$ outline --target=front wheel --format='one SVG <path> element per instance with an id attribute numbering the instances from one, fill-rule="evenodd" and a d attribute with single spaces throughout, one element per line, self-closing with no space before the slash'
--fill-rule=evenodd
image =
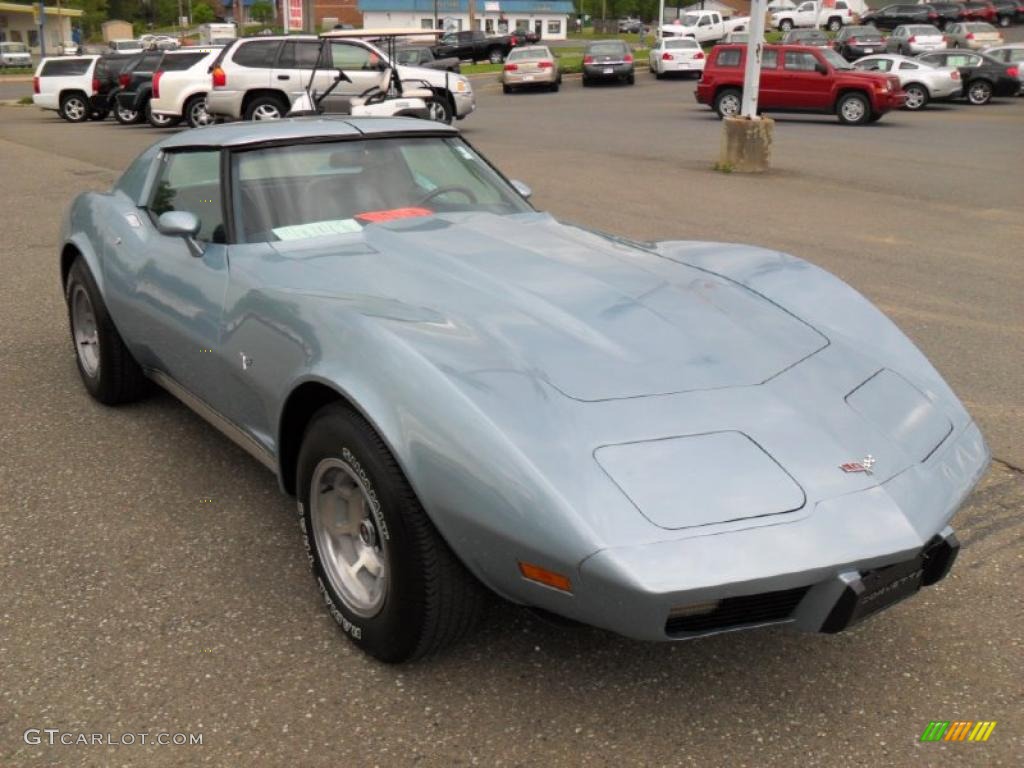
<path id="1" fill-rule="evenodd" d="M 904 89 L 906 95 L 905 108 L 913 111 L 923 109 L 927 104 L 929 100 L 929 94 L 926 88 L 922 85 L 914 83 L 906 86 Z"/>
<path id="2" fill-rule="evenodd" d="M 714 107 L 720 118 L 735 117 L 740 114 L 742 103 L 742 95 L 740 90 L 730 88 L 719 92 L 715 99 Z"/>
<path id="3" fill-rule="evenodd" d="M 1010 26 L 1011 20 L 1009 16 L 1000 16 L 998 19 L 999 26 L 1004 28 Z"/>
<path id="4" fill-rule="evenodd" d="M 375 658 L 392 663 L 408 661 L 440 650 L 466 635 L 478 624 L 486 604 L 486 593 L 456 557 L 434 527 L 390 451 L 370 424 L 353 410 L 338 403 L 321 408 L 307 428 L 298 460 L 298 510 L 311 566 L 327 608 L 352 642 Z"/>
<path id="5" fill-rule="evenodd" d="M 445 124 L 451 124 L 454 116 L 450 101 L 444 93 L 435 93 L 434 97 L 427 104 L 429 119 L 438 122 Z"/>
<path id="6" fill-rule="evenodd" d="M 841 19 L 837 18 L 833 18 L 829 20 L 829 21 L 827 26 L 828 30 L 834 33 L 838 32 L 843 26 Z"/>
<path id="7" fill-rule="evenodd" d="M 494 48 L 496 49 L 491 49 L 488 53 L 488 61 L 493 64 L 498 64 L 504 62 L 504 56 L 500 49 Z"/>
<path id="8" fill-rule="evenodd" d="M 869 101 L 862 94 L 856 93 L 846 93 L 838 101 L 836 107 L 836 113 L 841 123 L 848 125 L 862 125 L 870 122 L 871 112 Z"/>

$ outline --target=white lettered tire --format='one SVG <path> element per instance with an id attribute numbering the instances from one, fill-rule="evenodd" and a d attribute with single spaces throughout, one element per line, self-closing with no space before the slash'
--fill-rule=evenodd
<path id="1" fill-rule="evenodd" d="M 300 523 L 313 573 L 327 608 L 351 641 L 370 655 L 389 663 L 403 662 L 437 652 L 464 636 L 478 624 L 486 604 L 486 592 L 456 557 L 434 527 L 387 446 L 362 416 L 341 402 L 323 407 L 307 427 L 298 459 L 297 488 Z"/>

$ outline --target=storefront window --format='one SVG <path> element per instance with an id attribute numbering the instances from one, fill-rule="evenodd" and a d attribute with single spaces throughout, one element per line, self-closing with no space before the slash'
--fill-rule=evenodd
<path id="1" fill-rule="evenodd" d="M 549 20 L 547 24 L 547 33 L 550 35 L 558 35 L 562 33 L 561 24 L 561 20 Z"/>

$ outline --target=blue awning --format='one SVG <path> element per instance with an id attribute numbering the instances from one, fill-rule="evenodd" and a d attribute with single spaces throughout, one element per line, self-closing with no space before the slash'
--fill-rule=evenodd
<path id="1" fill-rule="evenodd" d="M 420 0 L 358 0 L 358 9 L 362 12 L 421 12 L 433 14 L 435 7 L 439 16 L 468 13 L 468 0 L 435 0 Z M 481 16 L 498 12 L 506 14 L 574 14 L 574 7 L 571 0 L 475 0 L 476 13 Z M 498 11 L 490 10 L 497 7 Z"/>

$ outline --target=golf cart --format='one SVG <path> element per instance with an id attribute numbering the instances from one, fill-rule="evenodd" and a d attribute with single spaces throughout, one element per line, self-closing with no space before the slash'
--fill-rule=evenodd
<path id="1" fill-rule="evenodd" d="M 411 116 L 427 119 L 436 119 L 438 110 L 430 108 L 439 96 L 428 82 L 416 79 L 403 81 L 399 74 L 396 56 L 396 42 L 398 38 L 435 38 L 441 31 L 416 29 L 344 29 L 325 32 L 319 36 L 320 48 L 303 95 L 294 101 L 288 116 L 316 115 L 331 112 L 347 113 L 356 116 Z M 331 42 L 339 39 L 355 39 L 365 42 L 370 53 L 370 61 L 361 67 L 362 72 L 378 74 L 371 81 L 369 87 L 357 94 L 341 99 L 331 98 L 341 83 L 355 84 L 343 68 L 338 67 L 333 82 L 321 93 L 313 88 L 317 71 L 325 69 L 329 60 L 335 66 L 330 48 Z M 373 41 L 381 45 L 383 56 L 372 46 Z"/>

